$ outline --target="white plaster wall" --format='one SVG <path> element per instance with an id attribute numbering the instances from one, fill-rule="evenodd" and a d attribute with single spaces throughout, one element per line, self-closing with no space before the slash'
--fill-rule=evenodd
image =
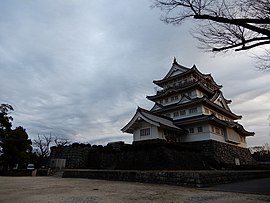
<path id="1" fill-rule="evenodd" d="M 240 144 L 236 144 L 229 142 L 226 141 L 224 136 L 218 135 L 214 133 L 211 133 L 211 139 L 214 140 L 228 144 L 235 146 L 246 148 L 247 147 L 247 143 L 245 143 L 241 142 Z"/>
<path id="2" fill-rule="evenodd" d="M 158 138 L 161 139 L 165 139 L 164 130 L 160 128 L 158 128 Z"/>
<path id="3" fill-rule="evenodd" d="M 200 98 L 204 96 L 203 92 L 197 89 L 195 91 L 195 96 Z"/>
<path id="4" fill-rule="evenodd" d="M 247 147 L 247 143 L 245 142 L 241 142 L 239 134 L 232 129 L 230 128 L 226 128 L 225 133 L 225 135 L 218 134 L 211 132 L 211 139 L 214 140 L 228 144 L 235 146 L 243 147 L 245 148 Z M 233 137 L 233 139 L 239 139 L 240 144 L 236 144 L 226 141 L 226 135 L 227 137 L 229 133 L 230 138 Z M 209 131 L 211 131 L 211 127 L 209 124 Z"/>
<path id="5" fill-rule="evenodd" d="M 210 113 L 210 112 L 211 111 L 207 112 L 204 110 L 208 107 L 206 107 L 202 105 L 202 114 L 207 115 L 211 114 Z M 208 108 L 208 109 L 209 109 L 210 108 Z"/>
<path id="6" fill-rule="evenodd" d="M 229 140 L 236 141 L 237 142 L 241 142 L 240 135 L 235 131 L 233 129 L 227 128 L 227 137 L 225 137 Z"/>
<path id="7" fill-rule="evenodd" d="M 222 135 L 216 134 L 211 132 L 210 135 L 212 140 L 215 140 L 220 142 L 224 142 L 225 144 L 225 137 Z"/>
<path id="8" fill-rule="evenodd" d="M 170 117 L 174 120 L 176 120 L 184 118 L 191 117 L 199 115 L 202 115 L 203 114 L 203 110 L 202 105 L 198 105 L 198 106 L 191 107 L 184 109 L 175 110 L 171 112 L 167 112 L 167 113 L 163 115 L 166 115 L 168 113 L 170 113 Z M 195 108 L 196 107 L 197 109 L 197 113 L 189 113 L 189 109 Z M 186 111 L 186 115 L 180 115 L 180 111 L 182 110 L 185 110 Z M 178 117 L 174 117 L 173 114 L 175 112 L 177 111 L 179 112 L 179 116 Z"/>
<path id="9" fill-rule="evenodd" d="M 183 142 L 192 142 L 197 141 L 210 140 L 210 133 L 204 132 L 203 132 L 199 134 L 190 134 L 186 136 L 181 136 L 180 141 Z"/>
<path id="10" fill-rule="evenodd" d="M 156 126 L 154 126 L 146 123 L 142 125 L 141 124 L 140 128 L 136 129 L 133 134 L 133 141 L 140 141 L 145 140 L 156 139 L 160 138 L 160 133 L 159 135 L 158 127 Z M 145 128 L 150 128 L 150 135 L 146 136 L 140 136 L 140 130 Z"/>
<path id="11" fill-rule="evenodd" d="M 230 128 L 227 128 L 227 139 L 232 140 L 234 140 L 241 143 L 236 146 L 244 147 L 247 147 L 247 143 L 245 142 L 241 142 L 240 136 L 237 132 Z"/>
<path id="12" fill-rule="evenodd" d="M 187 142 L 198 141 L 207 140 L 211 139 L 209 127 L 210 126 L 206 123 L 203 123 L 199 124 L 186 126 L 186 129 L 189 130 L 189 128 L 194 128 L 194 133 L 189 133 L 188 135 L 182 136 L 181 137 L 180 141 L 183 142 Z M 198 132 L 198 127 L 202 127 L 203 131 L 204 132 Z"/>

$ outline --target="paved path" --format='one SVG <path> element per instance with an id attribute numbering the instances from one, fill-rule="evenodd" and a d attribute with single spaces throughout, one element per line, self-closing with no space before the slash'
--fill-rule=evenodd
<path id="1" fill-rule="evenodd" d="M 214 186 L 206 188 L 203 189 L 207 190 L 222 191 L 232 192 L 236 192 L 252 194 L 267 195 L 269 195 L 270 197 L 270 178 L 265 178 L 261 179 L 257 179 L 239 182 L 224 184 Z"/>
<path id="2" fill-rule="evenodd" d="M 140 183 L 131 182 L 109 181 L 101 180 L 61 178 L 51 177 L 0 177 L 0 202 L 3 203 L 55 203 L 53 202 L 62 203 L 142 203 L 191 203 L 243 203 L 263 203 L 270 202 L 270 196 L 264 195 L 251 194 L 235 193 L 231 192 L 217 191 L 177 186 Z"/>

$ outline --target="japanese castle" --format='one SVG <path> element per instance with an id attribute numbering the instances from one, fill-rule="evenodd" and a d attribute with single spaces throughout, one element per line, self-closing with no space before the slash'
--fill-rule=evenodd
<path id="1" fill-rule="evenodd" d="M 133 134 L 133 143 L 154 140 L 160 140 L 168 142 L 188 142 L 213 141 L 227 144 L 244 148 L 247 147 L 246 136 L 254 136 L 254 132 L 248 132 L 242 125 L 237 122 L 243 116 L 237 115 L 230 110 L 229 105 L 232 101 L 225 98 L 221 90 L 222 86 L 217 84 L 214 80 L 211 74 L 204 74 L 199 71 L 195 65 L 191 68 L 185 67 L 177 63 L 175 58 L 170 69 L 163 79 L 152 82 L 160 88 L 155 94 L 146 98 L 155 103 L 150 111 L 139 107 L 133 117 L 126 126 L 122 128 L 122 132 Z"/>

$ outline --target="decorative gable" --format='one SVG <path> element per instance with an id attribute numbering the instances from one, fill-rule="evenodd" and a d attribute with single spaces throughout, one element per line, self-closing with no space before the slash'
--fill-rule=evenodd
<path id="1" fill-rule="evenodd" d="M 180 104 L 186 103 L 191 101 L 192 99 L 184 94 L 181 98 L 179 102 L 177 103 Z"/>
<path id="2" fill-rule="evenodd" d="M 159 104 L 155 103 L 155 104 L 150 111 L 154 111 L 162 109 Z"/>
<path id="3" fill-rule="evenodd" d="M 179 130 L 181 131 L 182 129 L 174 125 L 172 120 L 159 115 L 154 114 L 147 110 L 146 110 L 139 107 L 138 108 L 135 114 L 128 124 L 124 127 L 121 130 L 124 132 L 131 133 L 139 126 L 138 124 L 142 121 L 154 126 L 159 127 L 163 126 L 164 127 L 170 129 Z"/>
<path id="4" fill-rule="evenodd" d="M 167 79 L 173 76 L 180 74 L 189 70 L 189 68 L 183 66 L 178 64 L 175 58 L 174 59 L 174 60 L 171 68 L 164 78 L 161 80 Z"/>
<path id="5" fill-rule="evenodd" d="M 231 101 L 224 98 L 224 97 L 221 91 L 217 91 L 219 92 L 216 92 L 214 96 L 212 97 L 210 101 L 225 109 L 230 112 L 231 112 L 231 111 L 228 105 Z"/>

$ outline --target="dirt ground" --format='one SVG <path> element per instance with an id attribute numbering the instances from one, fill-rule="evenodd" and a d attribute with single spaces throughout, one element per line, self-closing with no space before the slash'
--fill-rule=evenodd
<path id="1" fill-rule="evenodd" d="M 212 203 L 231 203 L 238 202 L 253 203 L 270 202 L 270 196 L 236 193 L 212 191 L 208 191 L 204 189 L 190 188 L 178 186 L 152 184 L 125 182 L 98 180 L 61 178 L 53 177 L 0 177 L 0 203 L 10 202 L 13 203 L 23 203 L 25 202 L 32 203 L 36 202 L 41 203 L 50 203 L 54 202 L 61 203 L 125 203 L 155 202 L 160 203 L 175 203 L 179 202 L 188 203 L 199 203 L 203 202 Z"/>

